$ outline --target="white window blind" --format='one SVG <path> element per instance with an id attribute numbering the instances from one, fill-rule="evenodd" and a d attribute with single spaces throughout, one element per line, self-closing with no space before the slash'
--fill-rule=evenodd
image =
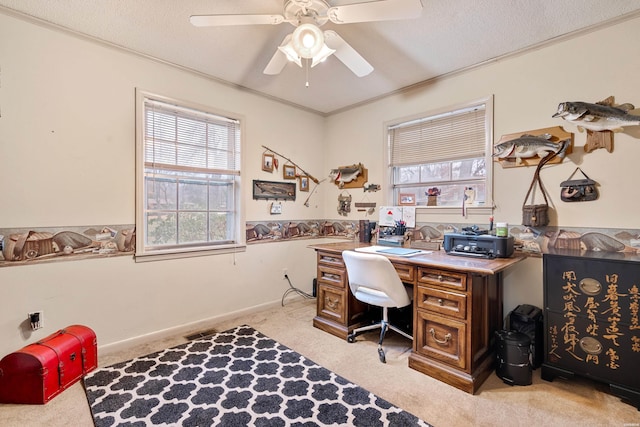
<path id="1" fill-rule="evenodd" d="M 432 116 L 400 124 L 390 127 L 389 133 L 391 148 L 391 164 L 397 166 L 410 165 L 473 157 L 480 157 L 484 156 L 486 144 L 485 109 L 484 104 L 479 106 Z"/>
<path id="2" fill-rule="evenodd" d="M 240 135 L 238 121 L 148 99 L 145 102 L 145 166 L 154 168 L 211 172 L 216 171 L 240 175 Z"/>

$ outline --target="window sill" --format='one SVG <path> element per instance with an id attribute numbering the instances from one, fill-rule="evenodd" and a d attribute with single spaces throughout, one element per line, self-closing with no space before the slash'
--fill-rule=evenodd
<path id="1" fill-rule="evenodd" d="M 136 263 L 141 262 L 145 262 L 176 259 L 191 258 L 195 257 L 217 255 L 244 252 L 246 251 L 246 245 L 237 245 L 233 246 L 226 246 L 222 248 L 208 249 L 199 249 L 199 248 L 177 252 L 175 250 L 159 251 L 155 251 L 152 253 L 139 253 L 135 254 L 134 259 Z"/>
<path id="2" fill-rule="evenodd" d="M 429 212 L 430 213 L 447 214 L 451 214 L 460 215 L 462 210 L 462 206 L 457 207 L 455 206 L 429 206 L 419 205 L 415 207 L 423 213 Z M 493 208 L 490 206 L 465 206 L 465 211 L 470 214 L 476 215 L 491 215 L 493 212 Z"/>

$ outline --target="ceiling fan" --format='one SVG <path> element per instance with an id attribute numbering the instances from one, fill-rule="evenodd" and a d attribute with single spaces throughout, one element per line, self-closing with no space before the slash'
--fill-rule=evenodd
<path id="1" fill-rule="evenodd" d="M 195 26 L 276 25 L 286 22 L 291 24 L 297 28 L 285 37 L 263 72 L 270 75 L 279 74 L 290 60 L 302 68 L 302 59 L 313 67 L 333 54 L 360 78 L 373 72 L 373 67 L 350 45 L 334 31 L 330 30 L 323 31 L 319 28 L 329 21 L 336 24 L 343 24 L 363 22 L 406 19 L 419 17 L 422 9 L 421 0 L 382 0 L 338 6 L 330 6 L 326 0 L 284 0 L 284 9 L 282 14 L 230 14 L 194 15 L 190 17 L 190 22 Z"/>

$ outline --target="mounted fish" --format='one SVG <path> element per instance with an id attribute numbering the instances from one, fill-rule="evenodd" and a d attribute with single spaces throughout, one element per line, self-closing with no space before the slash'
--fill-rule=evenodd
<path id="1" fill-rule="evenodd" d="M 567 121 L 577 125 L 580 132 L 584 129 L 595 131 L 609 131 L 618 132 L 623 130 L 625 126 L 636 126 L 640 125 L 640 116 L 629 114 L 628 111 L 635 109 L 634 105 L 628 103 L 617 106 L 607 105 L 606 100 L 598 103 L 574 102 L 563 102 L 559 104 L 557 112 L 551 117 L 555 118 L 559 117 Z"/>
<path id="2" fill-rule="evenodd" d="M 536 156 L 542 158 L 550 153 L 560 151 L 557 144 L 549 142 L 552 135 L 548 134 L 537 136 L 525 134 L 518 138 L 505 142 L 499 144 L 494 147 L 495 151 L 494 156 L 501 159 L 508 158 L 527 158 Z"/>
<path id="3" fill-rule="evenodd" d="M 347 166 L 341 166 L 330 171 L 329 178 L 340 188 L 361 188 L 368 180 L 368 170 L 360 163 Z"/>
<path id="4" fill-rule="evenodd" d="M 503 135 L 494 148 L 494 152 L 493 156 L 494 160 L 501 163 L 503 167 L 529 166 L 536 165 L 546 156 L 550 153 L 557 153 L 557 156 L 551 159 L 548 163 L 561 163 L 566 156 L 572 152 L 573 134 L 567 132 L 561 127 L 551 127 Z"/>
<path id="5" fill-rule="evenodd" d="M 608 152 L 613 152 L 613 132 L 619 132 L 624 130 L 624 127 L 640 125 L 640 115 L 629 114 L 629 111 L 634 110 L 634 105 L 628 103 L 616 106 L 614 97 L 611 96 L 606 99 L 595 104 L 583 102 L 563 102 L 558 105 L 558 111 L 551 117 L 555 118 L 559 117 L 569 122 L 577 125 L 580 132 L 586 129 L 587 135 L 587 140 L 584 146 L 585 152 L 590 152 L 598 148 L 606 148 Z"/>
<path id="6" fill-rule="evenodd" d="M 561 159 L 565 157 L 568 148 L 571 144 L 571 137 L 558 142 L 553 142 L 554 136 L 548 133 L 536 136 L 534 135 L 525 134 L 517 138 L 500 143 L 494 147 L 494 152 L 493 156 L 499 160 L 514 162 L 519 165 L 523 163 L 523 159 L 528 159 L 537 158 L 538 161 L 552 153 L 556 153 L 556 157 Z"/>

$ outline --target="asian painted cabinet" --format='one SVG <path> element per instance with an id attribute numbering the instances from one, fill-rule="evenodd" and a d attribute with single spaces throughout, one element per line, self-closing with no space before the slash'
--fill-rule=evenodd
<path id="1" fill-rule="evenodd" d="M 577 375 L 609 384 L 612 392 L 640 409 L 640 285 L 640 256 L 617 253 L 588 252 L 584 253 L 567 252 L 561 253 L 545 254 L 543 259 L 544 283 L 545 356 L 540 373 L 544 380 L 552 381 L 557 376 L 569 378 Z"/>

